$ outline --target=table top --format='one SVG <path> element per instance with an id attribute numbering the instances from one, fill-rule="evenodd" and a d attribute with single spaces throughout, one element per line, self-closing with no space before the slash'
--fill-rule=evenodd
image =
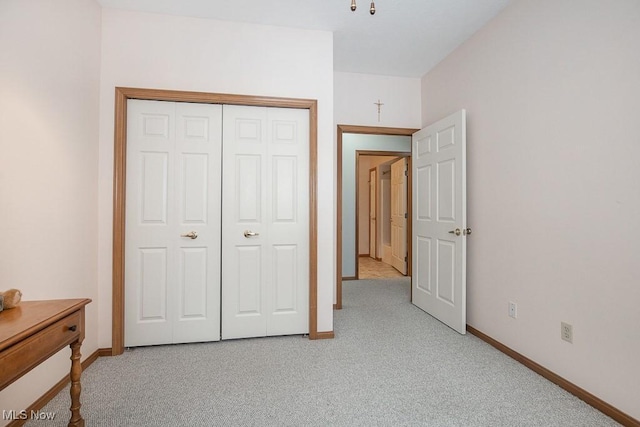
<path id="1" fill-rule="evenodd" d="M 17 307 L 0 311 L 0 352 L 31 335 L 43 329 L 53 323 L 82 308 L 92 300 L 88 299 L 57 299 L 58 300 L 22 301 Z"/>

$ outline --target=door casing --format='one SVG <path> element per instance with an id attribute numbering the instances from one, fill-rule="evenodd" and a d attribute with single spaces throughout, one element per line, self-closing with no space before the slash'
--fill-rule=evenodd
<path id="1" fill-rule="evenodd" d="M 333 309 L 342 309 L 342 204 L 342 176 L 343 170 L 342 147 L 343 146 L 342 139 L 344 133 L 378 135 L 387 135 L 410 136 L 420 129 L 379 127 L 348 125 L 341 124 L 337 126 L 337 162 L 336 209 L 336 302 Z M 408 275 L 412 271 L 410 262 L 408 268 Z M 408 235 L 411 236 L 411 228 L 409 224 L 408 229 Z M 359 252 L 356 246 L 356 257 Z M 411 195 L 411 187 L 407 190 Z"/>
<path id="2" fill-rule="evenodd" d="M 114 164 L 113 199 L 112 285 L 112 340 L 111 355 L 118 355 L 124 353 L 124 291 L 125 241 L 126 146 L 127 112 L 127 99 L 133 99 L 239 105 L 307 109 L 309 113 L 309 290 L 309 340 L 335 337 L 333 331 L 318 333 L 317 328 L 317 100 L 210 93 L 137 88 L 115 87 Z"/>

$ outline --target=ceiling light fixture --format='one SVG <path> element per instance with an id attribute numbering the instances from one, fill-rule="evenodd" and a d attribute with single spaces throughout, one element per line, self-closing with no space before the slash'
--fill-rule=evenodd
<path id="1" fill-rule="evenodd" d="M 376 9 L 374 1 L 372 1 L 370 7 L 369 11 L 371 15 L 374 15 L 376 11 Z M 351 0 L 351 7 L 350 7 L 352 11 L 355 11 L 357 7 L 356 4 L 356 0 Z"/>

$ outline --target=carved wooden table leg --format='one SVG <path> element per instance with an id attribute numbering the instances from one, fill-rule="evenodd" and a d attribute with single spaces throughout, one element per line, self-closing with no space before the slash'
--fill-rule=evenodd
<path id="1" fill-rule="evenodd" d="M 80 401 L 81 385 L 80 381 L 82 370 L 80 359 L 81 357 L 80 349 L 81 345 L 81 341 L 79 340 L 70 345 L 72 351 L 71 360 L 72 361 L 70 373 L 71 387 L 70 386 L 71 405 L 70 410 L 72 415 L 68 425 L 70 427 L 84 427 L 85 425 L 84 420 L 80 413 L 80 409 L 81 405 Z"/>

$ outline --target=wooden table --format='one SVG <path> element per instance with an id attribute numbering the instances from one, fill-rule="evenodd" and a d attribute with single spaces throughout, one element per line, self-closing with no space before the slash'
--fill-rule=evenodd
<path id="1" fill-rule="evenodd" d="M 92 301 L 88 299 L 60 299 L 62 300 L 24 301 L 17 307 L 0 312 L 0 390 L 12 383 L 67 345 L 71 347 L 70 393 L 71 397 L 71 418 L 68 425 L 80 427 L 85 425 L 80 413 L 80 395 L 81 387 L 80 380 L 82 369 L 80 359 L 80 347 L 85 335 L 85 306 Z"/>

